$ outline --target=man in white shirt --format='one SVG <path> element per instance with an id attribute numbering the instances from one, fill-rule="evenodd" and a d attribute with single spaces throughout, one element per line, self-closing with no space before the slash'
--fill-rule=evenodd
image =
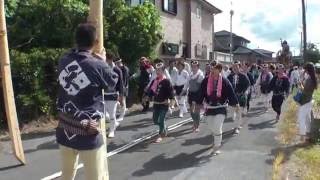
<path id="1" fill-rule="evenodd" d="M 178 101 L 180 110 L 179 115 L 179 117 L 183 118 L 183 114 L 187 112 L 186 101 L 186 97 L 188 89 L 189 77 L 189 73 L 185 70 L 185 66 L 184 62 L 180 61 L 178 61 L 177 64 L 178 73 L 177 74 L 172 80 Z"/>

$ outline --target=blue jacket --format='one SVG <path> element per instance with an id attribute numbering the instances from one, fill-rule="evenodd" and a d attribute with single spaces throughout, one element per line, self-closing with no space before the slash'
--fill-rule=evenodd
<path id="1" fill-rule="evenodd" d="M 102 89 L 110 89 L 115 88 L 117 80 L 117 76 L 113 71 L 106 63 L 92 55 L 90 52 L 86 51 L 71 50 L 60 59 L 58 67 L 58 83 L 57 108 L 58 112 L 64 113 L 70 115 L 75 124 L 80 122 L 85 119 L 90 120 L 99 120 L 104 117 L 103 111 L 104 109 L 102 101 Z M 101 134 L 84 136 L 70 132 L 72 128 L 80 128 L 71 123 L 67 124 L 68 128 L 59 125 L 63 124 L 61 118 L 56 132 L 57 142 L 65 146 L 80 150 L 86 150 L 98 148 L 103 144 L 103 139 Z"/>

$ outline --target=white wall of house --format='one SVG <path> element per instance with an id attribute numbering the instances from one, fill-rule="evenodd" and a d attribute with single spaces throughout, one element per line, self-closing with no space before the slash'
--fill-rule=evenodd
<path id="1" fill-rule="evenodd" d="M 213 16 L 209 11 L 202 7 L 198 1 L 199 0 L 191 0 L 190 4 L 191 10 L 191 58 L 208 59 L 209 59 L 209 55 L 212 48 L 212 30 Z M 196 45 L 199 44 L 203 47 L 206 47 L 206 53 L 201 57 L 197 56 L 196 51 Z M 201 13 L 199 17 L 199 8 Z"/>
<path id="2" fill-rule="evenodd" d="M 182 43 L 188 43 L 188 35 L 187 31 L 188 27 L 188 0 L 178 0 L 177 3 L 177 14 L 175 15 L 165 12 L 162 9 L 162 0 L 157 0 L 156 2 L 156 6 L 158 7 L 161 18 L 161 24 L 163 28 L 163 31 L 164 37 L 162 42 L 170 43 L 179 44 L 179 53 L 175 57 L 181 57 L 182 55 Z M 167 56 L 162 54 L 162 44 L 161 42 L 158 46 L 157 50 L 161 57 L 172 57 L 174 56 Z"/>
<path id="3" fill-rule="evenodd" d="M 232 63 L 232 59 L 233 58 L 230 58 L 234 56 L 227 53 L 224 53 L 215 51 L 214 54 L 214 58 L 217 62 L 225 64 L 230 64 Z"/>
<path id="4" fill-rule="evenodd" d="M 175 15 L 168 13 L 163 11 L 162 6 L 162 0 L 156 0 L 155 4 L 159 11 L 161 18 L 161 22 L 163 29 L 163 34 L 164 36 L 163 41 L 157 46 L 157 51 L 161 58 L 174 58 L 181 57 L 183 52 L 183 43 L 186 43 L 188 47 L 188 56 L 193 59 L 209 59 L 212 48 L 213 30 L 212 32 L 213 24 L 213 15 L 207 10 L 200 5 L 199 0 L 177 0 L 177 14 Z M 162 55 L 162 42 L 173 43 L 179 45 L 179 53 L 175 56 Z M 196 56 L 196 46 L 198 43 L 202 47 L 206 47 L 206 52 L 203 50 L 201 56 Z M 205 48 L 201 48 L 204 50 Z"/>

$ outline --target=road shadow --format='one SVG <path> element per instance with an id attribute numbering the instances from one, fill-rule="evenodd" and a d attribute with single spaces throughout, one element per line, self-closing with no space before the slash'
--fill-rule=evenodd
<path id="1" fill-rule="evenodd" d="M 203 136 L 198 138 L 186 139 L 184 143 L 182 143 L 182 146 L 186 146 L 199 145 L 212 145 L 212 144 L 214 140 L 212 135 L 210 133 L 209 135 Z M 230 138 L 234 137 L 234 129 L 233 129 L 223 132 L 223 137 L 222 142 L 223 140 L 222 144 L 226 144 L 229 140 Z"/>
<path id="2" fill-rule="evenodd" d="M 52 140 L 47 142 L 46 142 L 39 145 L 34 149 L 28 149 L 24 151 L 26 154 L 35 152 L 41 150 L 50 150 L 59 149 L 59 146 L 57 142 L 55 141 L 57 140 Z"/>
<path id="3" fill-rule="evenodd" d="M 191 167 L 195 167 L 208 162 L 211 159 L 207 157 L 209 156 L 203 155 L 202 154 L 209 150 L 209 148 L 205 148 L 190 154 L 185 153 L 181 153 L 173 157 L 166 157 L 166 155 L 165 154 L 161 154 L 155 157 L 154 157 L 143 165 L 142 169 L 136 171 L 132 173 L 132 176 L 139 177 L 141 177 L 149 175 L 154 173 L 155 172 L 163 172 L 175 170 L 188 168 Z"/>
<path id="4" fill-rule="evenodd" d="M 18 165 L 13 165 L 5 167 L 0 167 L 0 172 L 3 171 L 4 171 L 17 168 L 25 165 L 21 164 L 16 164 Z"/>
<path id="5" fill-rule="evenodd" d="M 170 132 L 168 133 L 168 137 L 172 137 L 176 138 L 181 137 L 184 135 L 188 134 L 192 134 L 193 133 L 192 126 L 188 127 L 185 125 L 184 124 L 185 128 L 183 129 L 178 131 Z"/>
<path id="6" fill-rule="evenodd" d="M 22 140 L 29 140 L 34 139 L 47 137 L 55 135 L 55 130 L 47 132 L 34 132 L 26 134 L 22 134 L 21 137 Z M 10 137 L 5 137 L 7 138 L 2 138 L 0 141 L 4 141 L 3 142 L 11 140 L 10 139 Z"/>
<path id="7" fill-rule="evenodd" d="M 152 120 L 153 119 L 147 118 L 143 118 L 145 119 L 141 119 L 138 121 L 134 121 L 134 123 L 133 124 L 123 125 L 119 125 L 121 126 L 116 129 L 119 131 L 129 131 L 127 130 L 134 131 L 138 131 L 139 129 L 151 126 L 154 124 Z"/>
<path id="8" fill-rule="evenodd" d="M 278 122 L 274 119 L 266 121 L 259 123 L 254 124 L 252 123 L 248 124 L 248 129 L 251 130 L 258 130 L 270 128 L 275 128 L 275 126 L 277 123 Z"/>

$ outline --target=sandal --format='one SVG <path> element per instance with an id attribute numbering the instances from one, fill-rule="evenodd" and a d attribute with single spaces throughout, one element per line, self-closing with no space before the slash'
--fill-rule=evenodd
<path id="1" fill-rule="evenodd" d="M 162 137 L 159 136 L 156 140 L 155 143 L 159 143 L 163 140 Z"/>

